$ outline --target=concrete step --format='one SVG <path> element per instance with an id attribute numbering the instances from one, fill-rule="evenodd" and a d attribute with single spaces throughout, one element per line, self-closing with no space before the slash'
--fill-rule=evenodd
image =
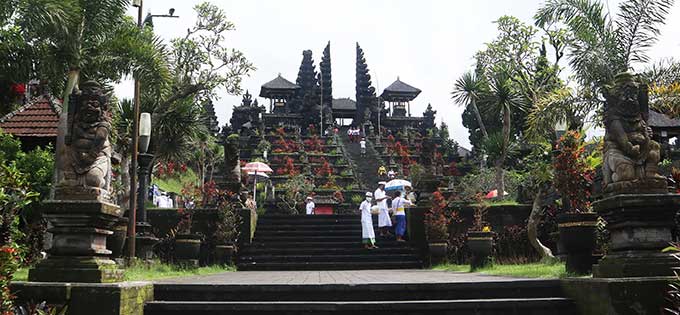
<path id="1" fill-rule="evenodd" d="M 303 236 L 263 236 L 256 233 L 253 242 L 271 243 L 292 242 L 346 242 L 361 241 L 361 233 L 357 233 L 353 235 L 341 235 L 321 236 L 317 235 Z"/>
<path id="2" fill-rule="evenodd" d="M 286 231 L 290 230 L 297 231 L 317 231 L 340 230 L 356 230 L 357 228 L 361 231 L 361 226 L 360 222 L 357 224 L 331 224 L 320 226 L 316 224 L 282 224 L 260 223 L 258 221 L 257 231 L 269 231 L 273 230 L 280 231 Z"/>
<path id="3" fill-rule="evenodd" d="M 267 237 L 296 236 L 302 237 L 315 236 L 323 237 L 334 236 L 344 236 L 355 237 L 362 234 L 361 228 L 358 229 L 338 230 L 329 229 L 331 230 L 289 230 L 285 231 L 281 230 L 257 230 L 255 236 L 257 238 Z"/>
<path id="4" fill-rule="evenodd" d="M 368 251 L 366 249 L 358 247 L 346 248 L 301 248 L 297 247 L 285 248 L 260 248 L 247 246 L 239 249 L 239 255 L 245 256 L 248 255 L 252 256 L 257 255 L 284 255 L 293 253 L 301 255 L 345 255 L 360 254 L 364 255 L 401 254 L 418 254 L 415 249 L 408 247 L 380 247 L 380 248 Z"/>
<path id="5" fill-rule="evenodd" d="M 201 302 L 183 301 L 159 301 L 147 303 L 145 310 L 145 315 L 166 314 L 201 314 L 205 315 L 220 314 L 298 314 L 302 313 L 325 314 L 384 314 L 425 314 L 488 315 L 492 314 L 531 315 L 542 315 L 552 314 L 559 315 L 574 314 L 576 310 L 572 301 L 564 298 L 519 298 L 517 299 L 484 299 L 462 300 L 427 300 L 423 301 L 403 300 L 338 302 L 321 301 L 317 302 L 301 301 L 270 302 L 250 301 Z"/>
<path id="6" fill-rule="evenodd" d="M 485 299 L 528 298 L 539 298 L 562 297 L 563 293 L 559 279 L 526 279 L 494 280 L 480 281 L 468 281 L 435 283 L 371 283 L 349 284 L 207 284 L 158 283 L 154 285 L 154 295 L 156 300 L 172 301 L 176 300 L 187 301 L 381 301 L 387 301 L 397 299 L 422 300 L 450 300 Z"/>
<path id="7" fill-rule="evenodd" d="M 362 248 L 363 246 L 361 239 L 355 238 L 354 240 L 348 241 L 282 241 L 278 242 L 274 241 L 269 242 L 255 241 L 247 246 L 251 248 L 316 248 L 320 249 L 331 248 Z M 382 240 L 378 239 L 376 243 L 381 248 L 400 248 L 409 247 L 408 243 L 398 242 L 391 240 Z"/>
<path id="8" fill-rule="evenodd" d="M 414 254 L 373 254 L 371 250 L 365 250 L 365 252 L 356 254 L 337 254 L 333 255 L 329 254 L 323 255 L 319 255 L 315 254 L 311 255 L 302 255 L 298 253 L 293 254 L 273 255 L 239 255 L 236 263 L 249 263 L 253 262 L 262 263 L 285 262 L 298 262 L 302 263 L 323 262 L 333 261 L 336 262 L 421 262 Z"/>
<path id="9" fill-rule="evenodd" d="M 396 262 L 362 262 L 353 261 L 349 262 L 337 261 L 326 261 L 322 262 L 264 262 L 240 263 L 236 264 L 239 271 L 246 271 L 287 270 L 364 270 L 387 269 L 415 269 L 422 268 L 422 262 L 418 261 Z"/>

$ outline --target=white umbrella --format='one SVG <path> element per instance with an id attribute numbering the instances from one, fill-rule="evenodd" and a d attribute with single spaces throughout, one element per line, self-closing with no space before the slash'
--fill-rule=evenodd
<path id="1" fill-rule="evenodd" d="M 250 176 L 266 178 L 270 178 L 268 177 L 270 176 L 265 173 L 259 173 L 251 172 L 247 172 L 247 175 Z"/>
<path id="2" fill-rule="evenodd" d="M 263 175 L 267 175 L 264 173 L 270 173 L 274 171 L 266 163 L 258 162 L 250 162 L 245 165 L 242 169 L 242 171 L 246 171 L 248 174 L 253 173 L 254 179 L 254 189 L 253 196 L 254 200 L 257 200 L 256 187 L 257 181 L 257 177 Z"/>
<path id="3" fill-rule="evenodd" d="M 406 187 L 412 187 L 412 183 L 408 181 L 403 179 L 394 179 L 386 183 L 385 188 L 386 191 L 397 190 L 403 190 L 405 186 Z"/>

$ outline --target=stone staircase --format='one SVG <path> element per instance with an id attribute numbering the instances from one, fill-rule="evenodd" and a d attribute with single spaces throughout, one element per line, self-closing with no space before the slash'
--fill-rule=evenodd
<path id="1" fill-rule="evenodd" d="M 371 142 L 367 138 L 367 150 L 365 158 L 361 156 L 360 144 L 358 142 L 354 143 L 350 141 L 347 135 L 347 128 L 342 128 L 339 135 L 340 141 L 353 167 L 360 185 L 362 189 L 373 192 L 377 187 L 378 178 L 377 173 L 379 167 L 384 164 Z"/>
<path id="2" fill-rule="evenodd" d="M 146 304 L 144 314 L 148 315 L 173 314 L 333 314 L 430 314 L 485 315 L 489 314 L 544 315 L 579 314 L 573 302 L 563 297 L 559 280 L 493 279 L 456 275 L 462 279 L 445 282 L 436 281 L 431 277 L 450 278 L 450 272 L 431 275 L 424 280 L 390 282 L 397 279 L 390 279 L 382 283 L 376 281 L 396 271 L 384 271 L 374 274 L 372 278 L 368 270 L 352 274 L 302 273 L 287 277 L 280 274 L 255 273 L 249 277 L 260 279 L 257 283 L 241 283 L 236 280 L 210 282 L 210 277 L 203 279 L 204 283 L 161 283 L 153 285 L 155 301 Z M 328 277 L 344 279 L 362 277 L 370 279 L 361 283 L 334 282 Z M 418 272 L 402 276 L 422 279 Z M 293 283 L 281 284 L 277 280 L 281 279 Z M 225 279 L 233 279 L 230 275 L 225 275 Z"/>
<path id="3" fill-rule="evenodd" d="M 333 270 L 422 268 L 422 261 L 417 251 L 406 243 L 397 242 L 393 239 L 377 239 L 378 249 L 368 250 L 364 249 L 361 242 L 361 225 L 359 215 L 264 215 L 259 217 L 256 231 L 252 243 L 241 247 L 237 259 L 238 270 Z M 377 218 L 374 218 L 374 226 L 377 231 Z"/>

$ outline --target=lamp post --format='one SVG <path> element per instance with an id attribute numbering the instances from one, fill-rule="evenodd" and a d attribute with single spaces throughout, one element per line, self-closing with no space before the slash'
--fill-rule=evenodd
<path id="1" fill-rule="evenodd" d="M 137 186 L 137 176 L 139 139 L 140 95 L 141 97 L 141 84 L 138 78 L 135 78 L 134 85 L 134 100 L 132 126 L 132 140 L 130 153 L 132 152 L 130 171 L 130 191 L 128 233 L 128 258 L 135 257 L 136 243 L 136 226 Z M 133 0 L 132 5 L 138 9 L 137 22 L 139 29 L 143 28 L 142 12 L 143 8 L 143 0 Z M 174 15 L 174 9 L 170 9 L 168 17 L 179 17 Z M 147 16 L 152 27 L 151 21 L 154 15 Z M 164 15 L 156 15 L 160 17 L 167 17 Z"/>
<path id="2" fill-rule="evenodd" d="M 553 157 L 556 158 L 560 154 L 560 150 L 558 146 L 559 141 L 562 136 L 566 133 L 567 129 L 567 125 L 564 120 L 560 120 L 555 123 L 554 127 L 555 137 L 555 141 L 553 147 Z M 565 195 L 561 196 L 563 211 L 570 211 L 570 206 L 569 197 Z"/>
<path id="3" fill-rule="evenodd" d="M 151 134 L 151 115 L 148 113 L 143 113 L 140 115 L 139 138 L 139 152 L 138 159 L 139 165 L 138 169 L 139 183 L 139 187 L 137 197 L 137 207 L 139 211 L 138 221 L 136 225 L 137 232 L 135 237 L 136 253 L 136 257 L 143 259 L 151 259 L 153 255 L 153 246 L 157 243 L 158 239 L 153 234 L 151 230 L 151 226 L 148 222 L 145 206 L 146 195 L 151 162 L 153 161 L 153 154 L 147 153 Z"/>

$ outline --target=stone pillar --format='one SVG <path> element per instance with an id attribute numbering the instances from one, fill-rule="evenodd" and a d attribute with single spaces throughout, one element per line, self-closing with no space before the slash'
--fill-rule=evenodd
<path id="1" fill-rule="evenodd" d="M 671 232 L 675 224 L 675 216 L 680 208 L 680 195 L 666 194 L 622 194 L 605 198 L 592 204 L 593 208 L 607 221 L 607 228 L 611 235 L 608 254 L 593 269 L 593 276 L 601 278 L 663 276 L 673 276 L 672 268 L 679 266 L 678 260 L 671 256 L 671 253 L 663 253 L 662 250 L 667 247 L 672 239 Z"/>
<path id="2" fill-rule="evenodd" d="M 106 237 L 114 233 L 110 230 L 122 214 L 120 207 L 110 203 L 97 200 L 51 200 L 45 202 L 43 212 L 45 217 L 54 227 L 49 230 L 53 235 L 53 244 L 48 258 L 42 261 L 29 271 L 29 281 L 46 282 L 71 282 L 100 283 L 122 281 L 123 273 L 109 257 L 111 251 L 106 249 Z"/>

